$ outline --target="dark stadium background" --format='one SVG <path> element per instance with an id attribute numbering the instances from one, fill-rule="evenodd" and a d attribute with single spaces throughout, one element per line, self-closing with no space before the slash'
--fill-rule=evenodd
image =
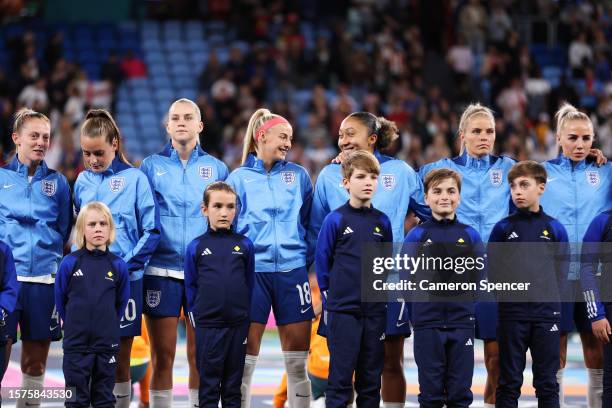
<path id="1" fill-rule="evenodd" d="M 595 125 L 596 145 L 612 159 L 612 88 L 610 64 L 612 31 L 612 3 L 603 1 L 355 0 L 186 0 L 166 1 L 108 0 L 97 2 L 71 0 L 38 1 L 4 0 L 0 4 L 0 164 L 9 161 L 12 151 L 12 114 L 23 105 L 46 113 L 51 117 L 53 140 L 46 161 L 73 182 L 82 168 L 79 146 L 79 126 L 88 108 L 101 107 L 111 110 L 120 127 L 128 157 L 135 165 L 148 155 L 161 149 L 166 140 L 164 121 L 170 102 L 183 96 L 194 100 L 201 108 L 205 128 L 200 140 L 205 149 L 234 168 L 239 164 L 242 139 L 249 116 L 257 107 L 265 106 L 289 119 L 295 129 L 295 142 L 289 158 L 306 167 L 314 179 L 321 168 L 337 153 L 336 140 L 340 121 L 351 111 L 366 110 L 396 121 L 402 134 L 390 151 L 414 167 L 457 153 L 456 135 L 459 114 L 468 102 L 480 101 L 496 111 L 496 152 L 520 159 L 547 160 L 557 155 L 552 114 L 564 99 L 588 113 Z M 276 335 L 267 338 L 255 379 L 266 396 L 283 369 Z M 569 353 L 569 368 L 565 380 L 567 396 L 584 396 L 586 381 L 579 344 L 571 343 Z M 52 352 L 49 377 L 61 378 L 61 350 L 56 346 Z M 18 365 L 19 351 L 16 347 L 5 383 L 19 382 Z M 415 402 L 416 373 L 410 356 L 407 363 L 408 381 L 412 384 L 410 401 Z M 481 349 L 477 350 L 476 392 L 484 381 Z M 184 380 L 186 365 L 183 353 L 177 353 L 177 382 Z M 407 355 L 411 355 L 411 342 L 407 342 Z"/>

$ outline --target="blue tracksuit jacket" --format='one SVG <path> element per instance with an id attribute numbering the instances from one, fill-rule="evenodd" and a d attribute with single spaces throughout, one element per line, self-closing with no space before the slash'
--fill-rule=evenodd
<path id="1" fill-rule="evenodd" d="M 19 285 L 16 276 L 15 266 L 11 250 L 4 242 L 0 241 L 0 308 L 8 314 L 12 313 L 16 307 Z"/>
<path id="2" fill-rule="evenodd" d="M 608 210 L 598 215 L 590 224 L 584 236 L 583 243 L 581 261 L 580 279 L 587 310 L 587 314 L 591 322 L 603 319 L 605 316 L 605 309 L 604 304 L 610 304 L 612 292 L 610 289 L 610 281 L 612 270 L 610 267 L 612 260 L 612 210 Z M 596 277 L 599 265 L 603 266 L 601 279 L 601 283 L 598 282 Z M 603 292 L 604 301 L 602 301 L 602 292 Z"/>
<path id="3" fill-rule="evenodd" d="M 227 183 L 233 187 L 238 196 L 238 209 L 236 225 L 236 232 L 246 236 L 253 242 L 255 251 L 255 272 L 277 272 L 288 271 L 310 265 L 314 248 L 306 244 L 306 232 L 311 209 L 313 190 L 311 180 L 305 169 L 297 164 L 285 161 L 277 161 L 268 173 L 265 168 L 263 162 L 251 154 L 244 165 L 234 170 L 227 179 Z"/>
<path id="4" fill-rule="evenodd" d="M 480 280 L 486 279 L 486 261 L 484 247 L 476 229 L 458 222 L 456 215 L 453 220 L 444 219 L 440 220 L 432 219 L 413 228 L 404 241 L 403 253 L 413 257 L 423 255 L 427 257 L 454 258 L 460 257 L 471 258 L 475 260 L 480 259 L 482 267 L 456 274 L 452 271 L 453 276 L 443 276 L 445 272 L 437 271 L 428 274 L 427 278 L 441 279 L 446 282 L 474 282 L 478 285 Z M 448 302 L 439 300 L 428 302 L 412 302 L 412 324 L 415 330 L 427 328 L 474 328 L 475 320 L 475 302 L 465 300 Z M 425 277 L 423 271 L 416 271 L 415 275 L 417 283 Z M 473 293 L 471 297 L 475 300 L 477 293 Z"/>
<path id="5" fill-rule="evenodd" d="M 228 169 L 224 163 L 203 151 L 200 145 L 197 145 L 184 167 L 177 152 L 169 141 L 163 151 L 145 158 L 141 165 L 141 169 L 150 181 L 159 208 L 161 228 L 161 239 L 150 260 L 146 273 L 161 276 L 168 276 L 180 279 L 184 278 L 184 258 L 187 245 L 196 237 L 206 230 L 206 221 L 200 212 L 200 206 L 205 188 L 213 182 L 225 180 L 228 174 Z"/>
<path id="6" fill-rule="evenodd" d="M 148 179 L 140 170 L 122 162 L 116 157 L 107 170 L 102 173 L 96 173 L 88 170 L 81 173 L 75 182 L 74 191 L 74 203 L 77 214 L 83 206 L 92 201 L 100 201 L 105 203 L 112 212 L 116 230 L 116 238 L 110 247 L 110 251 L 123 259 L 128 265 L 131 280 L 141 279 L 146 265 L 148 263 L 160 240 L 160 233 L 159 212 Z"/>
<path id="7" fill-rule="evenodd" d="M 424 166 L 418 171 L 422 179 L 433 169 L 448 168 L 457 172 L 462 176 L 461 202 L 457 210 L 457 216 L 459 221 L 476 229 L 483 241 L 487 242 L 492 229 L 496 222 L 507 216 L 515 208 L 511 200 L 510 189 L 507 177 L 509 170 L 517 162 L 509 157 L 488 155 L 481 158 L 473 158 L 465 152 L 461 156 L 442 159 Z"/>
<path id="8" fill-rule="evenodd" d="M 430 209 L 424 204 L 422 183 L 416 172 L 403 161 L 387 156 L 375 150 L 374 154 L 381 166 L 381 173 L 378 180 L 378 187 L 372 202 L 375 207 L 387 215 L 391 221 L 393 232 L 393 242 L 402 242 L 404 238 L 404 221 L 409 210 L 413 211 L 421 220 L 428 220 L 431 216 Z M 345 203 L 349 198 L 348 192 L 342 185 L 343 178 L 340 164 L 329 164 L 322 169 L 317 178 L 314 195 L 308 234 L 309 243 L 314 246 L 325 216 Z"/>
<path id="9" fill-rule="evenodd" d="M 250 240 L 244 236 L 229 230 L 213 230 L 209 228 L 207 232 L 194 240 L 187 247 L 185 266 L 185 286 L 188 310 L 194 327 L 220 327 L 235 326 L 249 321 L 249 314 L 254 275 L 254 248 Z"/>
<path id="10" fill-rule="evenodd" d="M 569 264 L 569 253 L 567 233 L 563 226 L 559 221 L 548 215 L 540 208 L 538 212 L 533 212 L 519 209 L 511 215 L 498 222 L 494 227 L 489 240 L 489 260 L 490 280 L 497 281 L 496 277 L 510 276 L 515 277 L 524 277 L 523 281 L 532 282 L 533 288 L 555 288 L 555 283 L 559 295 L 563 295 L 567 289 L 567 275 Z M 561 315 L 561 305 L 559 301 L 536 302 L 529 297 L 530 301 L 516 302 L 499 300 L 499 320 L 508 320 L 544 322 L 559 322 Z M 549 247 L 541 244 L 534 248 L 539 252 L 522 252 L 530 247 L 518 243 L 555 243 Z M 511 246 L 505 245 L 502 249 L 494 243 L 517 243 Z M 503 260 L 500 256 L 501 249 L 503 253 Z M 498 274 L 492 271 L 503 271 Z"/>
<path id="11" fill-rule="evenodd" d="M 393 242 L 393 234 L 389 218 L 382 212 L 372 207 L 364 208 L 354 208 L 347 202 L 326 216 L 318 236 L 316 251 L 316 270 L 318 283 L 323 296 L 324 306 L 327 311 L 360 314 L 366 315 L 371 314 L 385 313 L 385 303 L 365 303 L 361 301 L 362 261 L 363 245 L 369 243 Z M 389 252 L 380 256 L 391 256 L 393 248 L 389 248 Z"/>
<path id="12" fill-rule="evenodd" d="M 48 168 L 43 160 L 37 168 L 31 182 L 28 179 L 28 166 L 21 164 L 16 155 L 11 162 L 0 169 L 0 239 L 12 249 L 18 280 L 31 282 L 52 283 L 63 255 L 63 245 L 69 238 L 72 225 L 72 209 L 69 185 L 65 177 L 56 171 Z"/>
<path id="13" fill-rule="evenodd" d="M 112 352 L 117 350 L 120 336 L 119 323 L 127 304 L 129 297 L 129 275 L 126 263 L 120 258 L 108 251 L 90 250 L 83 248 L 66 256 L 61 263 L 55 282 L 55 300 L 57 310 L 63 321 L 64 339 L 63 345 L 64 349 L 74 352 Z"/>

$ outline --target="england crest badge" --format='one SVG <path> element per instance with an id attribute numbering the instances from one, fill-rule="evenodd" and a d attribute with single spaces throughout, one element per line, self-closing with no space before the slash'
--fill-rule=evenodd
<path id="1" fill-rule="evenodd" d="M 597 171 L 586 171 L 586 175 L 587 181 L 590 185 L 594 186 L 598 186 L 600 183 L 600 179 L 599 172 Z"/>
<path id="2" fill-rule="evenodd" d="M 289 185 L 293 184 L 295 181 L 295 172 L 291 171 L 281 171 L 280 174 L 281 180 L 285 183 Z"/>
<path id="3" fill-rule="evenodd" d="M 155 290 L 147 290 L 146 293 L 146 301 L 148 306 L 152 308 L 153 308 L 157 307 L 160 303 L 161 297 L 161 291 Z"/>
<path id="4" fill-rule="evenodd" d="M 212 166 L 199 166 L 198 171 L 200 177 L 201 177 L 205 180 L 207 180 L 211 178 L 213 174 L 213 171 Z"/>
<path id="5" fill-rule="evenodd" d="M 384 189 L 387 190 L 392 190 L 395 188 L 396 182 L 396 178 L 394 174 L 383 174 L 381 177 L 381 183 Z"/>
<path id="6" fill-rule="evenodd" d="M 125 178 L 123 177 L 111 177 L 109 181 L 109 185 L 111 192 L 116 193 L 122 191 L 125 185 Z"/>
<path id="7" fill-rule="evenodd" d="M 501 169 L 495 169 L 490 171 L 490 181 L 492 185 L 497 187 L 501 185 L 503 181 L 503 174 Z"/>
<path id="8" fill-rule="evenodd" d="M 43 194 L 50 197 L 54 195 L 56 192 L 57 187 L 57 183 L 56 180 L 42 180 L 41 186 L 41 190 Z"/>

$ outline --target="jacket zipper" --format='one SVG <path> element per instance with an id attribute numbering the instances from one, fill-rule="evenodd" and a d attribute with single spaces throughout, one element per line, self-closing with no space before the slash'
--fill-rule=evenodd
<path id="1" fill-rule="evenodd" d="M 277 210 L 276 201 L 274 193 L 271 182 L 271 169 L 267 176 L 268 186 L 270 190 L 274 207 L 272 214 L 273 220 L 272 220 L 274 232 L 274 264 L 275 268 L 274 272 L 278 272 L 278 241 L 276 225 L 276 216 Z"/>

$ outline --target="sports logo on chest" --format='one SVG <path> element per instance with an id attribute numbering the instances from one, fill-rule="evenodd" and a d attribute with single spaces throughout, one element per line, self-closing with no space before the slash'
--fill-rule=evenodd
<path id="1" fill-rule="evenodd" d="M 491 170 L 489 175 L 491 184 L 496 187 L 501 186 L 501 185 L 503 181 L 503 173 L 501 169 L 493 169 L 495 170 Z"/>
<path id="2" fill-rule="evenodd" d="M 281 171 L 280 173 L 280 177 L 282 181 L 286 184 L 290 185 L 294 183 L 296 178 L 295 173 L 296 172 L 290 171 Z"/>
<path id="3" fill-rule="evenodd" d="M 596 171 L 586 171 L 585 175 L 586 175 L 587 182 L 592 186 L 598 186 L 600 183 L 600 177 L 599 172 L 595 170 Z"/>
<path id="4" fill-rule="evenodd" d="M 44 195 L 51 197 L 55 195 L 57 188 L 57 184 L 56 180 L 42 180 L 41 185 L 41 190 Z"/>
<path id="5" fill-rule="evenodd" d="M 110 191 L 114 193 L 118 193 L 122 191 L 124 189 L 125 185 L 125 178 L 123 177 L 111 177 L 109 181 L 109 183 Z"/>
<path id="6" fill-rule="evenodd" d="M 396 178 L 394 174 L 385 174 L 381 175 L 381 183 L 382 187 L 386 190 L 392 190 L 395 188 L 396 184 Z"/>
<path id="7" fill-rule="evenodd" d="M 213 170 L 212 166 L 199 166 L 198 168 L 198 172 L 199 176 L 205 180 L 208 180 L 212 178 L 213 174 Z"/>

